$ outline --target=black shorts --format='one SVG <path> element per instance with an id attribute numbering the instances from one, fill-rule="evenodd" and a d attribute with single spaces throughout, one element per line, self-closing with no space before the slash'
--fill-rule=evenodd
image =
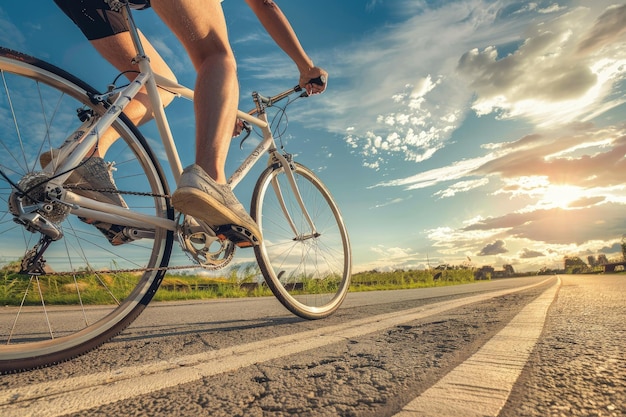
<path id="1" fill-rule="evenodd" d="M 103 0 L 53 0 L 57 5 L 79 28 L 89 40 L 94 40 L 103 38 L 123 32 L 129 31 L 125 21 L 121 13 L 112 11 L 107 3 Z M 145 8 L 150 7 L 150 0 L 130 0 L 131 3 L 139 4 Z"/>

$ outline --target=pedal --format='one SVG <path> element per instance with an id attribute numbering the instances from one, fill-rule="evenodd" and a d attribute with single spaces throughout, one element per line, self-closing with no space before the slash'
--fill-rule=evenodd
<path id="1" fill-rule="evenodd" d="M 244 227 L 236 225 L 230 224 L 228 225 L 218 226 L 215 230 L 216 235 L 221 239 L 227 239 L 234 243 L 237 247 L 244 248 L 258 246 L 260 243 L 258 239 L 249 230 Z"/>

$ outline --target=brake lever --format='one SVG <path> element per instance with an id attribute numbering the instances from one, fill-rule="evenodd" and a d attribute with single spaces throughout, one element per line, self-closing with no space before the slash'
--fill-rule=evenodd
<path id="1" fill-rule="evenodd" d="M 247 139 L 250 135 L 252 131 L 252 128 L 249 122 L 242 120 L 242 126 L 243 124 L 242 131 L 245 130 L 246 132 L 245 136 L 241 139 L 239 147 L 241 148 L 239 149 L 243 149 L 243 144 Z"/>

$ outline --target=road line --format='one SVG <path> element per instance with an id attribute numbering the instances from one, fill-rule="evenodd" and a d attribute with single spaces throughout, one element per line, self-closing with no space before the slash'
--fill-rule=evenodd
<path id="1" fill-rule="evenodd" d="M 497 416 L 507 400 L 513 387 L 528 359 L 544 327 L 548 309 L 557 294 L 561 281 L 559 277 L 557 284 L 550 287 L 539 297 L 521 310 L 511 321 L 511 322 L 472 356 L 445 376 L 441 380 L 403 408 L 404 409 L 394 417 L 478 417 Z"/>
<path id="2" fill-rule="evenodd" d="M 163 389 L 195 381 L 205 377 L 233 371 L 248 366 L 343 341 L 349 338 L 355 338 L 413 321 L 441 314 L 447 311 L 508 294 L 525 290 L 545 283 L 548 279 L 539 283 L 511 290 L 504 290 L 480 294 L 465 298 L 441 302 L 406 310 L 366 318 L 323 328 L 208 352 L 160 361 L 88 375 L 41 383 L 5 390 L 0 393 L 0 415 L 7 417 L 45 416 L 52 417 L 74 413 L 147 394 Z"/>

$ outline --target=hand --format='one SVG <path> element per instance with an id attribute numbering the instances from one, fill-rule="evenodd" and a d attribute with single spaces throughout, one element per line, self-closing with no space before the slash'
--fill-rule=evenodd
<path id="1" fill-rule="evenodd" d="M 300 75 L 299 85 L 310 95 L 319 94 L 326 90 L 327 83 L 328 77 L 328 73 L 324 69 L 317 67 L 313 67 L 305 70 L 301 70 Z M 320 84 L 311 83 L 310 81 L 317 78 L 321 78 L 323 80 L 323 84 L 319 85 Z"/>

